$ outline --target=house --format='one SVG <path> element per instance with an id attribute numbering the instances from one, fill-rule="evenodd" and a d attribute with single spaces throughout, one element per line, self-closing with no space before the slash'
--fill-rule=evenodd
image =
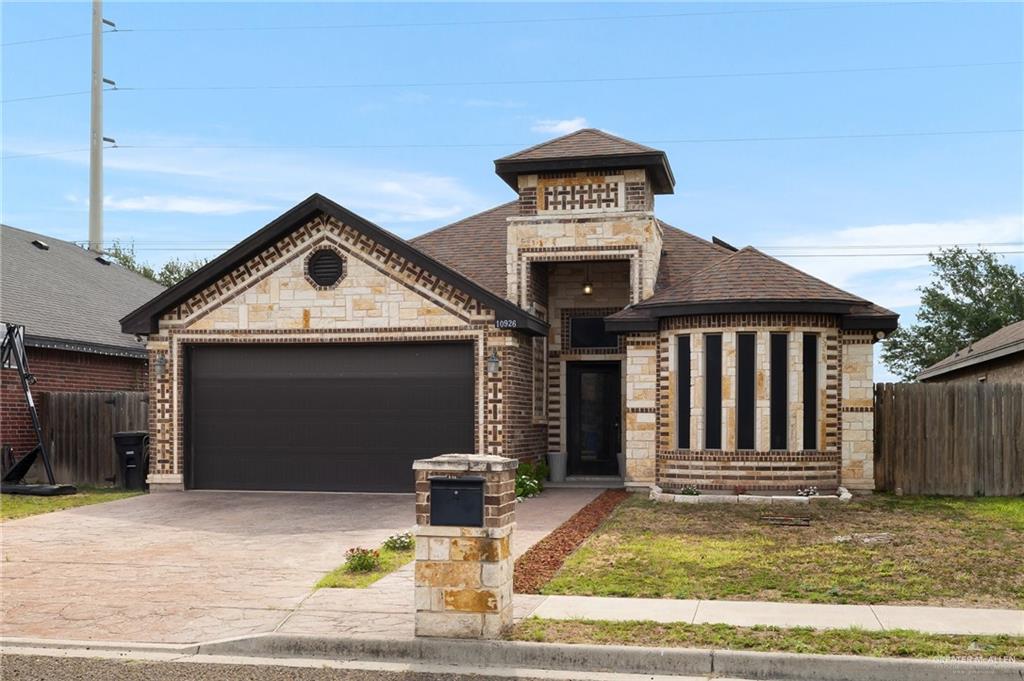
<path id="1" fill-rule="evenodd" d="M 75 244 L 4 225 L 0 227 L 0 321 L 24 325 L 26 352 L 30 369 L 37 380 L 33 392 L 144 390 L 146 385 L 147 348 L 133 334 L 121 332 L 119 318 L 163 290 L 162 286 Z M 37 443 L 16 368 L 4 366 L 0 375 L 0 444 L 13 447 L 16 456 L 23 454 Z"/>
<path id="2" fill-rule="evenodd" d="M 320 195 L 313 195 L 183 281 L 122 319 L 123 331 L 147 335 L 151 367 L 151 485 L 169 488 L 410 491 L 412 460 L 444 452 L 483 452 L 527 460 L 565 452 L 570 475 L 621 477 L 628 487 L 696 485 L 706 489 L 792 490 L 797 487 L 872 489 L 872 343 L 897 327 L 897 315 L 750 248 L 738 249 L 702 239 L 660 221 L 654 214 L 656 196 L 673 193 L 674 178 L 666 153 L 598 131 L 582 130 L 496 160 L 495 173 L 517 193 L 514 200 L 406 242 Z"/>
<path id="3" fill-rule="evenodd" d="M 924 382 L 975 382 L 1006 383 L 1024 383 L 1024 320 L 1008 325 L 954 353 L 918 373 L 918 380 Z"/>

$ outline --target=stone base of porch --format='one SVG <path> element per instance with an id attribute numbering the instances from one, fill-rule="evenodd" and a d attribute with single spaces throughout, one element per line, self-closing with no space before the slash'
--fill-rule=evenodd
<path id="1" fill-rule="evenodd" d="M 797 489 L 815 486 L 823 493 L 834 491 L 839 487 L 841 460 L 840 452 L 814 451 L 778 451 L 768 452 L 701 450 L 660 450 L 656 459 L 656 485 L 669 492 L 679 491 L 687 486 L 693 486 L 700 490 L 733 492 L 740 491 L 756 491 L 791 492 Z"/>

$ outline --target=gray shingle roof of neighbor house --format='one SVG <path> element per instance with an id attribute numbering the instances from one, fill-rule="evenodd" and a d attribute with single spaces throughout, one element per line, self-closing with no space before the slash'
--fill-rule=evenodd
<path id="1" fill-rule="evenodd" d="M 130 312 L 121 319 L 121 329 L 127 333 L 149 334 L 157 332 L 159 317 L 167 310 L 205 288 L 235 268 L 299 227 L 318 216 L 327 215 L 369 236 L 378 242 L 464 291 L 495 311 L 500 319 L 513 319 L 517 321 L 516 330 L 535 335 L 545 335 L 548 324 L 450 265 L 434 258 L 424 249 L 391 233 L 346 209 L 342 206 L 319 194 L 314 194 L 174 286 Z"/>
<path id="2" fill-rule="evenodd" d="M 539 144 L 495 160 L 495 172 L 514 189 L 518 189 L 518 175 L 542 172 L 597 170 L 633 168 L 647 168 L 655 194 L 672 194 L 675 180 L 665 152 L 592 128 L 586 128 Z"/>
<path id="3" fill-rule="evenodd" d="M 1024 320 L 1010 324 L 954 353 L 920 372 L 917 377 L 921 381 L 957 370 L 976 365 L 1024 351 Z"/>
<path id="4" fill-rule="evenodd" d="M 145 347 L 130 334 L 122 332 L 118 321 L 121 316 L 164 290 L 162 286 L 111 261 L 106 264 L 97 261 L 97 254 L 65 241 L 0 224 L 0 321 L 25 325 L 26 346 L 49 347 L 104 354 L 145 357 Z"/>

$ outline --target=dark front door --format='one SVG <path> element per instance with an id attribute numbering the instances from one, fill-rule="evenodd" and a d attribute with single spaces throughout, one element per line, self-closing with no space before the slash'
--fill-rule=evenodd
<path id="1" fill-rule="evenodd" d="M 327 344 L 239 345 L 196 345 L 189 351 L 188 440 L 187 479 L 190 487 L 208 489 L 412 492 L 413 488 L 412 460 L 444 453 L 474 451 L 474 363 L 471 343 L 424 344 L 331 345 Z"/>
<path id="2" fill-rule="evenodd" d="M 568 392 L 567 396 L 568 462 L 568 473 L 578 475 L 619 475 L 617 454 L 620 448 L 620 421 L 621 417 L 620 380 L 620 362 L 574 362 L 567 365 Z"/>

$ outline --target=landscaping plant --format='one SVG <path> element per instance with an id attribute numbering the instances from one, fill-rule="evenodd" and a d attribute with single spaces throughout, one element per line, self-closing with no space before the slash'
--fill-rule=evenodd
<path id="1" fill-rule="evenodd" d="M 349 550 L 346 555 L 345 569 L 349 572 L 369 572 L 379 568 L 381 561 L 379 550 L 356 547 Z"/>
<path id="2" fill-rule="evenodd" d="M 389 536 L 383 543 L 383 548 L 392 551 L 411 551 L 415 546 L 415 538 L 411 532 L 406 532 Z"/>
<path id="3" fill-rule="evenodd" d="M 516 478 L 516 497 L 519 499 L 535 496 L 543 490 L 543 482 L 547 477 L 549 473 L 549 469 L 546 463 L 542 462 L 535 463 L 523 462 L 518 466 Z"/>

